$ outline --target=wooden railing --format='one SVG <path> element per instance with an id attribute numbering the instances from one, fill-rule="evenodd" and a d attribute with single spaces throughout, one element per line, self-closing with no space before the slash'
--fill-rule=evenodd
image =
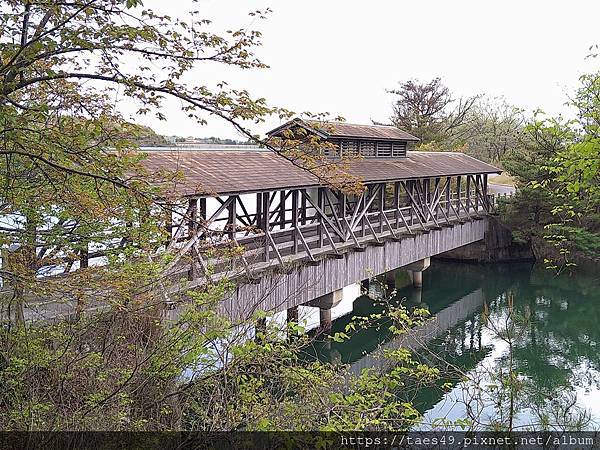
<path id="1" fill-rule="evenodd" d="M 386 240 L 400 240 L 474 220 L 479 220 L 491 210 L 490 196 L 468 196 L 464 192 L 460 195 L 451 193 L 448 198 L 444 195 L 432 202 L 372 210 L 370 204 L 345 203 L 352 214 L 340 215 L 338 210 L 343 209 L 340 204 L 325 208 L 312 204 L 312 213 L 300 220 L 292 214 L 291 220 L 272 225 L 266 231 L 255 227 L 246 227 L 231 234 L 225 229 L 214 230 L 215 239 L 211 239 L 205 231 L 190 239 L 181 241 L 180 250 L 169 268 L 170 275 L 176 277 L 188 276 L 193 285 L 203 284 L 209 278 L 213 280 L 224 277 L 233 278 L 244 276 L 251 280 L 263 270 L 276 266 L 285 267 L 295 262 L 314 263 L 322 257 L 342 257 L 347 250 L 362 251 L 369 245 L 383 245 Z M 233 259 L 229 253 L 224 256 L 208 256 L 218 254 L 218 250 L 230 247 L 232 243 L 243 251 Z M 294 213 L 293 208 L 284 210 Z"/>

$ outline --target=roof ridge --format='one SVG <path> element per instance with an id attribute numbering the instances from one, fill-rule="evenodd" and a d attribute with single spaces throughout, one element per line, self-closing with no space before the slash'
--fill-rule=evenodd
<path id="1" fill-rule="evenodd" d="M 308 119 L 305 121 L 310 122 L 329 123 L 333 124 L 337 124 L 350 125 L 363 127 L 367 126 L 368 127 L 379 127 L 396 128 L 400 130 L 401 131 L 406 131 L 399 128 L 394 125 L 374 124 L 362 124 L 342 121 L 338 121 L 332 120 L 323 121 L 315 119 Z"/>

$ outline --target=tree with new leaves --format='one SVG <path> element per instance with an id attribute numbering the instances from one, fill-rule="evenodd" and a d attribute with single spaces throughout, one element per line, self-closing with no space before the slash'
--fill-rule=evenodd
<path id="1" fill-rule="evenodd" d="M 395 392 L 408 377 L 425 383 L 436 375 L 403 354 L 396 371 L 381 377 L 371 373 L 354 381 L 355 392 L 345 393 L 341 369 L 300 360 L 299 350 L 310 342 L 307 335 L 286 342 L 276 338 L 280 330 L 267 329 L 248 341 L 254 322 L 232 323 L 216 313 L 216 305 L 233 287 L 227 280 L 208 284 L 202 290 L 173 292 L 164 272 L 171 255 L 156 251 L 166 239 L 162 217 L 171 210 L 168 186 L 182 176 L 177 173 L 149 173 L 141 163 L 144 157 L 133 142 L 145 131 L 129 121 L 112 101 L 116 94 L 137 105 L 137 114 L 154 114 L 160 119 L 166 119 L 161 109 L 167 98 L 176 98 L 189 118 L 203 125 L 210 116 L 226 121 L 248 138 L 259 141 L 244 124 L 261 122 L 271 113 L 287 119 L 290 113 L 251 96 L 246 90 L 229 87 L 227 80 L 211 84 L 194 75 L 205 64 L 218 64 L 224 68 L 261 69 L 266 67 L 253 53 L 262 36 L 257 30 L 242 29 L 221 34 L 212 31 L 211 23 L 194 10 L 182 21 L 145 8 L 140 0 L 7 0 L 0 7 L 0 245 L 3 251 L 2 288 L 0 295 L 0 429 L 41 430 L 107 429 L 111 430 L 234 429 L 399 428 L 412 426 L 417 418 L 411 404 Z M 290 136 L 285 140 L 263 143 L 326 181 L 348 188 L 356 186 L 344 169 L 297 150 L 298 145 L 318 145 L 311 136 Z M 35 302 L 49 301 L 76 309 L 66 320 L 35 316 Z M 409 313 L 396 307 L 395 329 L 404 330 Z M 103 266 L 87 267 L 89 256 L 98 253 L 105 258 Z M 220 255 L 226 260 L 235 256 L 237 248 L 223 248 Z M 178 308 L 174 319 L 166 309 L 167 304 Z M 262 20 L 264 13 L 256 10 L 251 15 Z M 302 331 L 294 323 L 291 332 Z"/>
<path id="2" fill-rule="evenodd" d="M 570 104 L 579 112 L 576 119 L 569 121 L 560 118 L 549 118 L 540 113 L 525 129 L 528 145 L 507 153 L 503 159 L 504 167 L 517 177 L 520 189 L 515 199 L 505 206 L 504 217 L 520 237 L 532 241 L 539 257 L 545 259 L 552 268 L 563 269 L 576 261 L 600 258 L 600 147 L 598 130 L 600 105 L 598 101 L 600 89 L 599 74 L 582 75 L 581 84 Z"/>

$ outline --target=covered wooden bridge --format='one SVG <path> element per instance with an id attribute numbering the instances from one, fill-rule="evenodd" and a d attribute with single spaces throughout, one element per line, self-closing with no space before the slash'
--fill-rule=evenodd
<path id="1" fill-rule="evenodd" d="M 325 156 L 332 159 L 349 156 L 348 172 L 362 181 L 365 189 L 358 193 L 348 194 L 324 184 L 319 178 L 272 151 L 260 150 L 149 151 L 144 164 L 151 170 L 180 170 L 184 177 L 174 188 L 178 200 L 167 225 L 172 237 L 168 247 L 177 253 L 168 270 L 173 277 L 188 278 L 188 288 L 199 287 L 209 279 L 226 277 L 236 281 L 237 289 L 223 304 L 224 311 L 233 316 L 246 315 L 257 309 L 278 311 L 311 302 L 324 308 L 336 302 L 336 294 L 345 286 L 388 271 L 424 260 L 431 256 L 483 239 L 491 204 L 487 189 L 488 174 L 500 172 L 497 168 L 461 153 L 414 152 L 409 149 L 416 138 L 393 127 L 331 123 L 323 124 L 294 120 L 272 131 L 271 136 L 283 135 L 289 130 L 303 129 L 330 143 Z M 225 257 L 214 249 L 233 249 Z"/>

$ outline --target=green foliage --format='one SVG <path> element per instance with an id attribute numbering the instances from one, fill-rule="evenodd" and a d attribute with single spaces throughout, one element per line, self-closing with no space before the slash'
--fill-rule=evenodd
<path id="1" fill-rule="evenodd" d="M 144 171 L 137 145 L 155 139 L 154 133 L 123 118 L 113 100 L 119 97 L 136 106 L 138 115 L 152 114 L 164 121 L 163 106 L 168 98 L 175 99 L 185 114 L 201 126 L 211 116 L 226 121 L 251 140 L 257 140 L 242 122 L 261 123 L 270 113 L 286 119 L 290 113 L 251 96 L 244 88 L 232 88 L 225 79 L 213 85 L 189 72 L 202 73 L 202 65 L 217 64 L 230 69 L 258 69 L 267 67 L 253 54 L 261 39 L 260 31 L 248 28 L 216 33 L 210 22 L 194 10 L 182 20 L 153 12 L 137 0 L 101 0 L 84 4 L 80 2 L 6 0 L 0 7 L 0 221 L 0 244 L 5 261 L 0 274 L 5 287 L 0 296 L 0 430 L 176 430 L 184 428 L 219 430 L 307 429 L 323 427 L 337 410 L 330 395 L 332 387 L 343 385 L 340 369 L 318 363 L 306 364 L 298 355 L 307 338 L 281 340 L 281 329 L 261 332 L 252 341 L 253 323 L 233 324 L 219 316 L 217 302 L 233 289 L 230 283 L 219 280 L 191 293 L 174 288 L 181 280 L 165 270 L 174 257 L 166 247 L 165 214 L 173 212 L 171 186 L 180 174 Z M 240 248 L 213 251 L 226 262 Z M 94 253 L 101 255 L 103 266 L 85 267 Z M 252 11 L 253 20 L 263 19 L 268 11 Z M 302 327 L 294 324 L 291 334 L 300 335 Z"/>
<path id="2" fill-rule="evenodd" d="M 597 243 L 600 230 L 600 146 L 599 134 L 600 104 L 599 97 L 600 85 L 598 73 L 581 77 L 581 86 L 572 102 L 579 112 L 578 120 L 566 121 L 560 118 L 537 118 L 525 128 L 529 138 L 527 147 L 508 153 L 503 160 L 504 167 L 518 180 L 520 192 L 512 202 L 503 209 L 504 219 L 514 230 L 516 236 L 524 236 L 526 240 L 545 239 L 554 249 L 538 248 L 539 256 L 547 261 L 550 266 L 559 270 L 573 265 L 573 259 L 600 259 L 600 253 Z"/>

